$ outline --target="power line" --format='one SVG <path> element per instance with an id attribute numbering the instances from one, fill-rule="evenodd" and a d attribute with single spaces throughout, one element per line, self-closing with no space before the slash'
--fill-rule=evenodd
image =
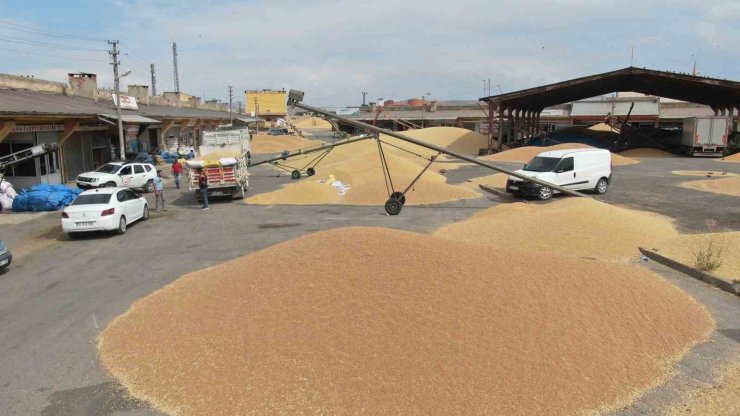
<path id="1" fill-rule="evenodd" d="M 99 62 L 106 62 L 105 60 L 95 59 L 89 59 L 76 57 L 66 56 L 55 55 L 51 55 L 44 53 L 38 53 L 27 51 L 0 47 L 0 50 L 4 50 L 9 51 L 23 53 L 40 56 L 47 57 L 59 58 L 63 59 L 80 61 Z"/>
<path id="2" fill-rule="evenodd" d="M 5 26 L 7 29 L 37 34 L 45 36 L 84 40 L 98 42 L 105 42 L 104 39 L 93 38 L 70 34 L 45 30 L 30 26 L 23 25 L 3 20 L 0 20 L 0 26 Z"/>
<path id="3" fill-rule="evenodd" d="M 59 49 L 63 49 L 81 51 L 108 52 L 106 50 L 102 49 L 84 48 L 66 45 L 55 44 L 51 43 L 37 41 L 20 38 L 13 37 L 0 35 L 0 40 L 15 43 L 27 45 Z"/>

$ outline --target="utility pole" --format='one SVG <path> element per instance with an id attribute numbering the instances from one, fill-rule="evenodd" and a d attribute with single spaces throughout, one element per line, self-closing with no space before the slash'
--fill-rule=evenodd
<path id="1" fill-rule="evenodd" d="M 366 104 L 366 95 L 369 93 L 365 92 L 362 92 L 363 97 L 362 106 L 365 106 Z"/>
<path id="2" fill-rule="evenodd" d="M 119 84 L 120 80 L 119 73 L 119 68 L 120 62 L 118 58 L 119 52 L 117 48 L 119 41 L 115 40 L 116 41 L 108 41 L 108 44 L 111 45 L 111 51 L 109 51 L 112 60 L 111 64 L 113 65 L 114 76 L 115 102 L 119 140 L 119 151 L 121 160 L 125 160 L 125 141 L 123 133 L 123 129 L 120 100 L 120 91 Z"/>
<path id="3" fill-rule="evenodd" d="M 173 54 L 174 76 L 174 88 L 176 93 L 180 93 L 179 81 L 178 70 L 177 51 L 177 47 L 175 42 L 173 42 Z"/>
<path id="4" fill-rule="evenodd" d="M 238 101 L 237 104 L 238 102 L 238 114 L 242 115 L 243 113 L 242 101 Z"/>
<path id="5" fill-rule="evenodd" d="M 233 86 L 229 85 L 231 86 L 228 86 L 229 98 L 229 108 L 230 118 L 230 122 L 233 123 L 233 114 L 232 110 L 233 96 Z"/>
<path id="6" fill-rule="evenodd" d="M 631 47 L 630 50 L 631 54 L 630 59 L 630 67 L 632 67 L 634 63 L 634 47 Z"/>
<path id="7" fill-rule="evenodd" d="M 153 62 L 150 67 L 151 77 L 152 95 L 156 97 L 156 80 L 155 69 L 155 65 Z"/>

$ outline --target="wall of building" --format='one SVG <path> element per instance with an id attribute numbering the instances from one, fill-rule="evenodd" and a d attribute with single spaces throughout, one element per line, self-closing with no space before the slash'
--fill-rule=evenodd
<path id="1" fill-rule="evenodd" d="M 262 116 L 275 115 L 282 116 L 287 114 L 286 91 L 278 91 L 264 90 L 262 91 L 245 91 L 246 114 L 251 115 L 255 110 L 255 105 L 257 105 L 259 112 L 258 116 Z"/>
<path id="2" fill-rule="evenodd" d="M 0 74 L 0 88 L 7 89 L 18 89 L 61 94 L 68 94 L 68 88 L 67 84 L 57 82 L 42 80 L 21 76 L 6 74 Z"/>
<path id="3" fill-rule="evenodd" d="M 97 78 L 95 74 L 83 73 L 71 73 L 67 75 L 71 94 L 74 95 L 92 99 L 97 101 L 98 97 L 98 91 Z"/>

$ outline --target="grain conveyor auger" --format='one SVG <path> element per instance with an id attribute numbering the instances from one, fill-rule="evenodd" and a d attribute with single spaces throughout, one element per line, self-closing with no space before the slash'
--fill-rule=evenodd
<path id="1" fill-rule="evenodd" d="M 372 138 L 372 135 L 360 135 L 342 140 L 330 142 L 324 144 L 296 150 L 291 152 L 285 151 L 279 156 L 257 162 L 249 163 L 248 167 L 266 164 L 269 164 L 278 169 L 290 172 L 293 179 L 299 179 L 303 173 L 309 176 L 313 176 L 316 172 L 315 167 L 336 147 Z M 302 167 L 297 167 L 291 166 L 285 163 L 288 159 L 317 153 L 319 154 Z"/>
<path id="2" fill-rule="evenodd" d="M 3 156 L 0 156 L 0 183 L 4 178 L 6 169 L 14 165 L 40 157 L 58 150 L 58 146 L 54 144 L 40 144 L 26 149 Z"/>
<path id="3" fill-rule="evenodd" d="M 545 186 L 563 193 L 580 197 L 590 198 L 588 195 L 538 179 L 526 176 L 462 154 L 407 136 L 398 132 L 392 131 L 334 114 L 319 108 L 313 107 L 302 103 L 304 93 L 296 90 L 290 90 L 288 96 L 288 106 L 297 107 L 326 117 L 373 133 L 378 141 L 379 150 L 385 176 L 389 174 L 388 166 L 384 161 L 384 156 L 379 135 L 383 134 L 436 152 L 440 154 L 445 154 L 461 160 L 516 177 L 525 181 Z M 390 215 L 397 215 L 401 210 L 405 202 L 405 195 L 408 191 L 435 160 L 436 156 L 429 159 L 429 163 L 403 192 L 394 191 L 391 183 L 389 190 L 389 198 L 385 205 L 386 212 Z"/>

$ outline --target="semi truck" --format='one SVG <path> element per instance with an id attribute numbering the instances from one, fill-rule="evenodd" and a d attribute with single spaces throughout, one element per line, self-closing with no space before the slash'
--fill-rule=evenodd
<path id="1" fill-rule="evenodd" d="M 726 117 L 693 117 L 684 119 L 682 133 L 680 139 L 680 147 L 683 152 L 689 156 L 722 156 L 727 145 L 728 137 L 730 133 L 730 120 Z"/>
<path id="2" fill-rule="evenodd" d="M 201 145 L 198 149 L 198 159 L 190 160 L 186 163 L 189 168 L 189 190 L 194 191 L 197 199 L 201 200 L 198 169 L 204 170 L 208 178 L 208 198 L 220 197 L 243 198 L 248 188 L 248 175 L 247 168 L 251 154 L 249 129 L 227 129 L 203 132 Z"/>

